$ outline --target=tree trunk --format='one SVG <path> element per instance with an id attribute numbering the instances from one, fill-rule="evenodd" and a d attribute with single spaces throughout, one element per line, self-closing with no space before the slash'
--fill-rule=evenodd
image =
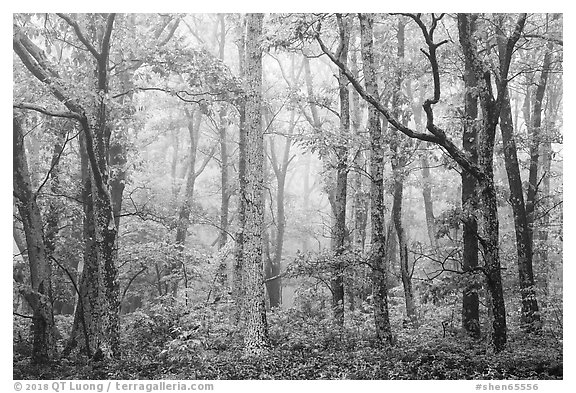
<path id="1" fill-rule="evenodd" d="M 92 186 L 90 166 L 86 150 L 85 136 L 81 133 L 79 137 L 79 147 L 81 167 L 82 197 L 84 214 L 83 219 L 83 230 L 84 246 L 83 259 L 78 268 L 79 282 L 75 283 L 78 290 L 73 325 L 69 340 L 64 350 L 63 356 L 67 356 L 74 348 L 91 358 L 98 345 L 100 328 L 98 315 L 101 306 L 99 296 L 99 268 L 97 258 L 96 237 L 91 192 Z"/>
<path id="2" fill-rule="evenodd" d="M 286 226 L 285 207 L 285 196 L 286 178 L 290 161 L 290 150 L 292 142 L 291 135 L 296 125 L 295 112 L 291 110 L 290 122 L 286 134 L 283 152 L 281 160 L 278 159 L 275 147 L 273 143 L 270 144 L 271 162 L 273 171 L 275 175 L 277 183 L 276 210 L 276 230 L 274 256 L 270 263 L 266 268 L 266 279 L 277 277 L 276 279 L 270 281 L 266 281 L 266 285 L 271 308 L 279 307 L 282 301 L 282 280 L 279 276 L 281 271 L 281 264 Z"/>
<path id="3" fill-rule="evenodd" d="M 528 186 L 526 204 L 526 212 L 528 221 L 529 235 L 531 242 L 533 238 L 538 188 L 540 181 L 538 177 L 538 173 L 540 149 L 542 116 L 542 106 L 551 64 L 551 53 L 553 46 L 551 40 L 547 46 L 543 62 L 541 75 L 534 95 L 532 109 L 531 119 L 527 119 L 525 124 L 530 124 L 528 128 L 531 140 L 530 151 L 530 160 Z"/>
<path id="4" fill-rule="evenodd" d="M 20 121 L 14 113 L 13 120 L 13 187 L 18 209 L 24 228 L 30 272 L 31 287 L 21 287 L 20 292 L 29 304 L 33 312 L 32 321 L 33 344 L 32 353 L 32 363 L 37 364 L 43 364 L 53 360 L 56 355 L 55 327 L 52 304 L 51 264 L 48 258 L 48 253 L 44 239 L 43 224 L 40 209 L 37 203 L 35 194 L 33 190 L 27 160 L 27 156 L 24 144 L 24 135 Z"/>
<path id="5" fill-rule="evenodd" d="M 229 205 L 231 193 L 229 182 L 229 164 L 228 141 L 228 127 L 229 123 L 228 116 L 228 107 L 223 103 L 218 114 L 219 120 L 218 128 L 220 147 L 221 173 L 221 193 L 220 216 L 220 223 L 218 245 L 220 251 L 226 244 L 228 239 L 229 215 Z M 219 34 L 219 59 L 224 61 L 226 38 L 226 26 L 224 14 L 218 14 L 218 19 L 220 27 Z M 227 285 L 227 271 L 226 260 L 222 260 L 218 268 L 217 277 L 218 283 L 222 286 Z"/>
<path id="6" fill-rule="evenodd" d="M 356 170 L 352 172 L 352 185 L 354 192 L 352 207 L 353 220 L 354 226 L 352 240 L 353 248 L 358 251 L 363 252 L 365 247 L 367 220 L 367 215 L 369 202 L 367 197 L 367 193 L 364 189 L 364 181 L 366 169 L 366 162 L 362 146 L 358 146 L 358 150 L 354 154 L 354 161 L 353 165 Z M 360 105 L 360 96 L 354 89 L 350 92 L 351 98 L 351 124 L 353 133 L 356 137 L 361 138 L 361 121 L 362 109 Z M 352 51 L 350 60 L 351 64 L 351 70 L 357 78 L 358 76 L 358 71 L 356 51 Z M 353 305 L 353 299 L 349 300 Z"/>
<path id="7" fill-rule="evenodd" d="M 394 189 L 392 212 L 394 225 L 398 240 L 398 245 L 400 257 L 400 271 L 404 290 L 406 313 L 407 318 L 414 326 L 418 323 L 417 318 L 417 314 L 414 295 L 411 281 L 412 271 L 409 263 L 407 242 L 402 221 L 402 208 L 403 184 L 402 175 L 398 174 L 399 168 L 393 165 L 395 174 Z"/>
<path id="8" fill-rule="evenodd" d="M 421 153 L 420 161 L 422 169 L 422 192 L 428 236 L 432 247 L 438 247 L 438 240 L 436 234 L 436 226 L 434 212 L 432 193 L 432 181 L 429 160 L 429 144 L 425 143 L 426 148 Z M 412 91 L 411 84 L 408 84 L 408 90 L 412 104 L 412 109 L 414 116 L 414 120 L 418 129 L 425 129 L 425 124 L 423 120 L 423 109 L 420 103 L 424 101 L 424 96 L 423 89 L 420 93 L 420 98 L 417 103 L 414 99 Z"/>
<path id="9" fill-rule="evenodd" d="M 181 250 L 182 250 L 186 240 L 188 228 L 190 223 L 190 215 L 193 203 L 195 182 L 197 177 L 196 166 L 197 147 L 199 138 L 199 129 L 202 115 L 198 109 L 191 112 L 186 108 L 186 113 L 188 121 L 187 125 L 190 138 L 189 161 L 189 167 L 184 199 L 180 208 L 179 213 L 178 222 L 176 230 L 176 243 Z"/>
<path id="10" fill-rule="evenodd" d="M 490 339 L 495 352 L 500 352 L 505 349 L 507 337 L 506 315 L 501 273 L 501 265 L 499 257 L 499 226 L 497 206 L 497 196 L 494 182 L 493 159 L 496 129 L 500 117 L 503 99 L 508 79 L 508 71 L 514 47 L 524 27 L 526 19 L 526 14 L 520 14 L 513 34 L 507 40 L 505 44 L 505 53 L 500 60 L 500 74 L 497 81 L 497 97 L 493 96 L 491 75 L 487 70 L 486 65 L 480 60 L 474 35 L 477 16 L 466 14 L 458 14 L 459 37 L 466 61 L 470 66 L 471 74 L 475 79 L 476 91 L 483 115 L 481 126 L 478 135 L 478 162 L 481 176 L 476 176 L 480 195 L 481 225 L 481 232 L 479 236 L 482 245 L 484 262 L 483 271 L 486 277 L 486 282 L 490 299 L 492 321 Z"/>
<path id="11" fill-rule="evenodd" d="M 336 148 L 336 186 L 334 192 L 334 210 L 335 216 L 334 225 L 332 229 L 332 248 L 336 259 L 343 254 L 346 248 L 346 215 L 347 185 L 348 169 L 347 160 L 348 150 L 345 144 Z M 344 322 L 344 273 L 345 267 L 342 262 L 338 261 L 335 265 L 332 278 L 330 283 L 332 295 L 332 305 L 335 321 L 339 326 L 343 326 Z M 349 134 L 350 128 L 350 116 L 349 93 L 347 86 L 347 78 L 340 70 L 338 79 L 339 83 L 340 113 L 340 131 L 343 136 Z M 340 14 L 337 14 L 340 38 L 339 59 L 345 64 L 347 63 L 350 29 L 348 20 Z"/>
<path id="12" fill-rule="evenodd" d="M 556 132 L 556 123 L 558 115 L 559 105 L 560 91 L 562 87 L 561 83 L 553 83 L 549 88 L 548 104 L 546 108 L 546 124 L 545 129 L 549 132 L 542 144 L 542 153 L 543 157 L 542 161 L 543 179 L 540 199 L 547 202 L 542 206 L 545 213 L 542 217 L 537 239 L 541 245 L 538 249 L 539 263 L 544 269 L 542 278 L 539 283 L 547 295 L 552 295 L 551 275 L 557 270 L 554 258 L 549 258 L 548 251 L 549 247 L 548 243 L 548 232 L 550 229 L 550 213 L 552 198 L 550 191 L 551 187 L 551 166 L 553 158 L 552 141 L 553 143 L 553 133 Z"/>
<path id="13" fill-rule="evenodd" d="M 244 201 L 245 207 L 245 219 L 243 233 L 242 255 L 245 286 L 244 312 L 246 325 L 244 339 L 244 353 L 249 356 L 258 356 L 268 351 L 269 343 L 264 296 L 263 275 L 262 234 L 264 230 L 264 198 L 263 164 L 264 160 L 263 143 L 263 132 L 261 111 L 262 93 L 262 53 L 260 42 L 262 32 L 263 14 L 247 14 L 245 87 L 246 93 L 246 116 L 245 120 L 246 134 L 246 149 L 245 188 L 241 197 Z"/>
<path id="14" fill-rule="evenodd" d="M 370 177 L 371 181 L 370 192 L 371 206 L 370 210 L 371 220 L 371 239 L 370 262 L 372 273 L 372 291 L 374 306 L 374 316 L 377 340 L 381 343 L 392 344 L 392 334 L 389 320 L 386 257 L 386 240 L 384 220 L 384 186 L 383 182 L 384 162 L 383 140 L 379 113 L 374 107 L 369 106 L 369 120 L 368 124 L 370 135 Z M 373 56 L 373 20 L 370 14 L 359 14 L 360 23 L 362 59 L 363 63 L 366 89 L 371 95 L 378 96 L 378 87 Z"/>
<path id="15" fill-rule="evenodd" d="M 236 235 L 236 252 L 233 269 L 232 288 L 232 295 L 235 300 L 235 310 L 233 316 L 234 325 L 241 325 L 244 321 L 243 315 L 245 291 L 244 280 L 244 258 L 243 253 L 245 218 L 245 209 L 246 211 L 244 196 L 246 192 L 246 154 L 247 150 L 246 105 L 246 98 L 241 98 L 238 103 L 239 121 L 239 137 L 238 148 L 239 152 L 238 165 L 239 188 L 238 207 L 238 223 L 239 229 Z M 246 18 L 243 18 L 241 24 L 242 30 L 239 35 L 238 49 L 239 65 L 239 74 L 240 78 L 245 78 L 246 54 Z"/>
<path id="16" fill-rule="evenodd" d="M 533 250 L 524 200 L 522 182 L 517 154 L 509 95 L 507 90 L 501 112 L 501 121 L 500 126 L 503 142 L 505 164 L 510 192 L 509 201 L 512 207 L 516 239 L 517 254 L 518 258 L 517 262 L 522 303 L 521 318 L 521 324 L 523 328 L 529 331 L 539 328 L 540 322 L 539 308 L 536 297 L 533 270 Z"/>
<path id="17" fill-rule="evenodd" d="M 400 151 L 401 139 L 392 137 L 390 144 L 392 152 L 392 167 L 394 179 L 394 185 L 392 214 L 395 230 L 397 235 L 400 260 L 400 269 L 405 298 L 406 316 L 413 326 L 417 325 L 417 313 L 411 279 L 412 272 L 409 263 L 407 238 L 402 220 L 402 211 L 404 180 L 405 176 L 404 171 L 407 164 L 407 159 L 404 151 Z M 403 77 L 401 68 L 396 71 L 396 79 L 392 99 L 392 108 L 397 118 L 401 118 L 401 107 L 400 103 L 401 87 Z M 405 28 L 406 22 L 403 20 L 399 20 L 397 34 L 397 56 L 401 64 L 404 58 L 405 42 Z"/>
<path id="18" fill-rule="evenodd" d="M 478 211 L 477 180 L 473 175 L 466 171 L 462 171 L 461 176 L 462 185 L 461 190 L 462 217 L 463 227 L 462 233 L 463 243 L 462 268 L 463 272 L 469 272 L 466 276 L 467 282 L 462 295 L 462 326 L 472 337 L 479 338 L 481 333 L 479 315 L 479 295 L 480 287 L 475 270 L 479 266 L 478 253 L 478 226 L 477 217 Z M 478 163 L 478 129 L 479 125 L 478 114 L 478 100 L 476 91 L 478 83 L 471 62 L 466 58 L 463 78 L 465 87 L 463 132 L 462 139 L 462 149 L 468 154 L 470 161 Z M 471 20 L 471 29 L 476 30 L 475 20 Z"/>

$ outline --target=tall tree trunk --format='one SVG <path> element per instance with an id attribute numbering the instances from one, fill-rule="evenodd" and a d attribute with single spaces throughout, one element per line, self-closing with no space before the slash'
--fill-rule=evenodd
<path id="1" fill-rule="evenodd" d="M 499 257 L 499 226 L 497 206 L 497 197 L 494 181 L 493 160 L 496 128 L 499 121 L 503 99 L 508 80 L 508 72 L 514 49 L 526 22 L 526 14 L 520 14 L 515 25 L 514 31 L 505 44 L 505 53 L 500 59 L 500 68 L 497 83 L 497 97 L 493 96 L 491 74 L 487 71 L 487 67 L 479 57 L 479 53 L 474 36 L 476 17 L 468 14 L 458 14 L 459 38 L 466 62 L 470 64 L 477 86 L 477 93 L 483 116 L 478 138 L 478 165 L 482 176 L 476 176 L 480 195 L 481 219 L 481 232 L 479 236 L 483 250 L 484 265 L 483 269 L 486 279 L 492 313 L 491 317 L 492 321 L 490 339 L 495 352 L 499 352 L 505 349 L 507 338 L 506 314 L 501 273 L 501 265 Z"/>
<path id="2" fill-rule="evenodd" d="M 367 215 L 369 201 L 368 200 L 366 191 L 364 189 L 364 182 L 366 167 L 363 148 L 359 146 L 354 155 L 354 170 L 352 176 L 352 185 L 354 192 L 352 207 L 353 220 L 354 226 L 352 240 L 353 248 L 363 253 L 366 237 Z M 353 134 L 360 138 L 362 110 L 360 103 L 360 96 L 354 89 L 350 92 L 351 100 L 351 124 Z M 352 51 L 350 60 L 352 73 L 358 78 L 358 73 L 357 56 L 356 51 Z"/>
<path id="3" fill-rule="evenodd" d="M 466 285 L 463 291 L 462 300 L 462 326 L 472 337 L 479 338 L 481 333 L 479 315 L 479 295 L 480 287 L 475 270 L 478 266 L 478 226 L 477 217 L 478 211 L 477 180 L 473 175 L 466 171 L 462 171 L 461 176 L 462 187 L 461 195 L 463 230 L 462 236 L 463 240 L 463 256 L 462 271 L 468 272 Z M 478 100 L 476 91 L 478 83 L 471 62 L 466 58 L 463 78 L 465 87 L 463 132 L 462 139 L 462 148 L 468 154 L 470 161 L 474 163 L 478 163 L 478 129 L 479 125 L 478 114 Z M 470 24 L 472 31 L 476 30 L 475 16 L 471 16 Z"/>
<path id="4" fill-rule="evenodd" d="M 228 116 L 228 107 L 223 103 L 218 114 L 219 120 L 218 128 L 220 147 L 221 173 L 221 193 L 220 216 L 220 223 L 218 245 L 218 249 L 222 249 L 226 244 L 228 239 L 229 215 L 229 205 L 231 193 L 229 182 L 229 164 L 228 141 L 228 127 L 229 123 Z M 226 38 L 226 26 L 224 14 L 218 14 L 219 28 L 219 50 L 218 55 L 220 60 L 224 61 Z M 218 268 L 217 277 L 218 283 L 222 286 L 227 284 L 226 260 L 222 260 Z"/>
<path id="5" fill-rule="evenodd" d="M 261 111 L 262 93 L 262 50 L 260 46 L 260 41 L 262 32 L 263 14 L 247 14 L 245 87 L 246 95 L 246 112 L 245 116 L 246 138 L 246 158 L 245 189 L 241 197 L 245 202 L 245 218 L 243 234 L 242 254 L 245 283 L 244 313 L 245 317 L 244 353 L 250 356 L 259 356 L 267 351 L 269 344 L 264 296 L 263 275 L 262 234 L 264 230 L 264 195 L 263 164 L 264 160 L 263 143 L 263 132 Z"/>
<path id="6" fill-rule="evenodd" d="M 345 144 L 336 148 L 336 186 L 334 192 L 334 210 L 335 216 L 334 225 L 332 229 L 332 247 L 335 257 L 337 258 L 344 253 L 346 247 L 345 243 L 346 239 L 346 211 L 348 167 L 347 162 L 348 150 Z M 344 273 L 345 267 L 342 262 L 338 261 L 335 265 L 332 278 L 330 283 L 332 295 L 332 306 L 335 320 L 338 325 L 343 326 L 344 322 Z M 344 136 L 349 134 L 350 130 L 350 115 L 349 92 L 347 86 L 348 81 L 345 75 L 339 70 L 340 126 L 340 133 Z M 346 64 L 348 56 L 348 50 L 350 35 L 349 20 L 338 13 L 337 17 L 340 39 L 340 44 L 338 52 L 340 61 Z"/>
<path id="7" fill-rule="evenodd" d="M 384 186 L 383 182 L 384 162 L 383 140 L 379 112 L 371 105 L 369 111 L 368 125 L 370 134 L 370 177 L 371 181 L 370 192 L 371 206 L 370 210 L 371 220 L 371 239 L 370 262 L 372 273 L 372 291 L 374 306 L 374 316 L 377 340 L 381 343 L 392 344 L 392 334 L 389 320 L 386 257 L 386 240 L 384 220 Z M 361 47 L 366 89 L 371 95 L 378 96 L 378 87 L 374 61 L 373 34 L 373 17 L 369 14 L 360 14 Z"/>
<path id="8" fill-rule="evenodd" d="M 36 364 L 42 364 L 53 360 L 56 355 L 55 327 L 52 304 L 52 298 L 51 265 L 48 259 L 48 253 L 44 239 L 43 224 L 40 209 L 36 200 L 36 195 L 32 188 L 32 184 L 28 167 L 26 151 L 24 145 L 24 135 L 19 118 L 14 113 L 13 120 L 13 187 L 19 213 L 23 224 L 26 241 L 29 266 L 31 287 L 21 287 L 20 292 L 29 304 L 33 312 L 32 323 L 33 340 L 32 357 L 32 362 Z"/>
<path id="9" fill-rule="evenodd" d="M 92 181 L 89 161 L 86 149 L 85 136 L 82 132 L 79 136 L 79 144 L 83 208 L 84 212 L 83 219 L 83 230 L 84 248 L 82 260 L 78 267 L 78 274 L 79 280 L 76 284 L 78 292 L 73 324 L 69 340 L 62 355 L 66 356 L 75 348 L 89 357 L 93 355 L 99 344 L 99 333 L 100 329 L 98 316 L 100 312 L 101 302 L 99 298 L 99 269 L 97 257 L 96 239 L 92 196 L 91 198 Z"/>
<path id="10" fill-rule="evenodd" d="M 548 103 L 546 109 L 546 124 L 545 129 L 549 132 L 542 144 L 542 164 L 543 176 L 541 194 L 540 200 L 548 201 L 543 204 L 543 209 L 546 213 L 542 216 L 539 232 L 538 230 L 539 252 L 539 263 L 544 269 L 543 278 L 539 283 L 544 289 L 547 295 L 552 294 L 551 287 L 551 273 L 555 272 L 556 268 L 554 258 L 549 258 L 548 253 L 549 248 L 548 241 L 548 233 L 550 229 L 550 213 L 552 198 L 550 191 L 551 187 L 551 166 L 553 158 L 552 141 L 553 143 L 553 133 L 556 132 L 556 122 L 558 117 L 560 92 L 562 88 L 561 83 L 553 83 L 549 88 Z"/>
<path id="11" fill-rule="evenodd" d="M 530 149 L 530 160 L 528 186 L 526 204 L 526 211 L 528 220 L 529 234 L 531 241 L 533 240 L 534 225 L 536 210 L 537 196 L 540 180 L 538 176 L 538 170 L 540 157 L 540 151 L 542 115 L 542 106 L 548 78 L 550 72 L 551 54 L 553 46 L 551 40 L 547 45 L 543 62 L 542 70 L 533 99 L 532 111 L 531 118 L 526 120 L 528 127 L 531 140 Z"/>
<path id="12" fill-rule="evenodd" d="M 244 257 L 243 252 L 246 204 L 244 198 L 246 191 L 246 165 L 247 139 L 246 116 L 246 98 L 241 98 L 238 103 L 239 121 L 239 137 L 238 148 L 239 152 L 238 165 L 239 188 L 238 207 L 238 223 L 239 229 L 236 235 L 236 255 L 234 260 L 232 284 L 232 295 L 235 300 L 235 310 L 233 316 L 233 320 L 236 325 L 241 325 L 244 321 L 243 315 L 245 291 L 244 278 Z M 245 78 L 246 58 L 246 18 L 244 18 L 240 24 L 241 28 L 240 37 L 238 41 L 239 73 L 240 78 Z"/>
<path id="13" fill-rule="evenodd" d="M 514 136 L 514 129 L 512 121 L 512 113 L 509 95 L 507 90 L 502 108 L 500 126 L 503 142 L 505 164 L 510 191 L 509 201 L 512 207 L 515 229 L 519 279 L 522 303 L 521 318 L 521 323 L 524 328 L 530 331 L 539 328 L 540 318 L 538 305 L 536 297 L 533 270 L 533 251 L 523 193 L 522 183 L 517 155 L 517 149 Z"/>
<path id="14" fill-rule="evenodd" d="M 314 99 L 314 91 L 312 75 L 310 68 L 310 59 L 304 55 L 302 60 L 304 75 L 304 79 L 306 86 L 306 90 L 310 111 L 310 117 L 302 105 L 300 109 L 313 129 L 317 132 L 321 130 L 322 125 Z M 305 151 L 304 156 L 305 164 L 303 206 L 304 212 L 307 214 L 309 208 L 310 198 L 313 188 L 310 184 L 310 179 L 311 153 Z M 309 247 L 309 239 L 306 233 L 303 240 L 303 251 L 307 251 Z"/>
<path id="15" fill-rule="evenodd" d="M 392 214 L 395 230 L 397 235 L 400 260 L 400 270 L 404 291 L 406 314 L 407 317 L 413 325 L 417 325 L 417 313 L 411 279 L 411 270 L 409 262 L 407 238 L 402 219 L 402 210 L 405 170 L 407 164 L 406 153 L 400 150 L 401 148 L 399 138 L 392 137 L 390 144 L 392 152 L 392 167 L 394 179 L 394 185 Z M 400 102 L 401 88 L 403 77 L 401 68 L 396 71 L 396 79 L 392 99 L 392 108 L 397 118 L 401 118 Z M 405 46 L 405 28 L 406 22 L 401 19 L 398 22 L 397 37 L 397 56 L 400 63 L 403 62 Z"/>

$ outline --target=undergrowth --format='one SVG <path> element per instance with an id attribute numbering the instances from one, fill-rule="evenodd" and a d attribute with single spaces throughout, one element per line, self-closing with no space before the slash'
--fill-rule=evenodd
<path id="1" fill-rule="evenodd" d="M 270 352 L 259 358 L 245 358 L 242 352 L 242 337 L 231 318 L 231 303 L 224 303 L 215 307 L 185 310 L 181 308 L 156 305 L 122 317 L 122 358 L 101 362 L 90 361 L 79 355 L 66 359 L 62 358 L 46 366 L 32 366 L 29 361 L 30 345 L 26 327 L 22 320 L 15 320 L 14 379 L 300 379 L 541 379 L 563 379 L 562 342 L 558 334 L 545 329 L 538 335 L 527 335 L 521 331 L 510 329 L 507 350 L 494 355 L 485 339 L 474 340 L 455 328 L 446 332 L 431 313 L 418 327 L 403 327 L 400 314 L 391 313 L 395 341 L 393 347 L 383 347 L 373 340 L 371 310 L 357 310 L 348 314 L 346 325 L 343 329 L 334 326 L 326 311 L 294 308 L 269 312 L 270 338 Z M 57 317 L 61 332 L 69 331 L 70 318 Z"/>

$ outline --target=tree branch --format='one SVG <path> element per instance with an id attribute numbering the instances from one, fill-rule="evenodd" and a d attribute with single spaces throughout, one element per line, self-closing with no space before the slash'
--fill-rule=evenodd
<path id="1" fill-rule="evenodd" d="M 41 106 L 29 103 L 22 103 L 18 104 L 13 104 L 13 108 L 36 111 L 46 115 L 54 117 L 67 118 L 76 120 L 80 120 L 81 116 L 76 113 L 70 111 L 66 112 L 49 110 Z"/>
<path id="2" fill-rule="evenodd" d="M 58 16 L 69 24 L 73 28 L 75 33 L 77 37 L 80 41 L 97 60 L 100 61 L 101 55 L 96 49 L 86 38 L 83 34 L 78 23 L 65 14 L 61 13 L 57 13 Z"/>
<path id="3" fill-rule="evenodd" d="M 435 93 L 433 99 L 427 99 L 423 106 L 427 116 L 427 129 L 432 134 L 418 132 L 413 130 L 399 122 L 376 98 L 369 94 L 343 63 L 339 61 L 336 57 L 326 46 L 320 36 L 319 28 L 316 29 L 316 39 L 322 50 L 330 59 L 333 63 L 339 67 L 363 99 L 375 107 L 380 113 L 384 115 L 390 124 L 399 131 L 411 138 L 417 139 L 433 143 L 443 147 L 454 160 L 465 170 L 470 173 L 479 180 L 483 180 L 485 176 L 476 164 L 472 163 L 461 150 L 448 138 L 443 130 L 434 124 L 432 104 L 436 103 L 440 93 L 439 75 L 437 62 L 433 68 L 435 84 Z M 430 56 L 435 58 L 435 43 L 429 42 Z"/>

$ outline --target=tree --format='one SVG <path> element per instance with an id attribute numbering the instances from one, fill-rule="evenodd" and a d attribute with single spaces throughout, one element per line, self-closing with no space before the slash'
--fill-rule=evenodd
<path id="1" fill-rule="evenodd" d="M 372 293 L 374 304 L 374 316 L 376 331 L 376 336 L 380 343 L 392 344 L 392 336 L 389 318 L 386 257 L 386 239 L 384 223 L 384 185 L 383 181 L 384 165 L 384 154 L 380 115 L 376 108 L 372 106 L 369 109 L 368 126 L 370 133 L 370 202 L 371 240 L 370 261 L 372 272 Z M 375 69 L 373 41 L 373 16 L 369 14 L 359 14 L 362 51 L 362 58 L 364 69 L 364 77 L 366 88 L 366 93 L 377 97 L 379 93 Z"/>
<path id="2" fill-rule="evenodd" d="M 282 155 L 279 159 L 274 143 L 270 143 L 270 159 L 273 172 L 276 179 L 277 186 L 276 201 L 276 229 L 274 239 L 274 253 L 272 258 L 268 258 L 265 268 L 266 285 L 271 308 L 279 307 L 282 301 L 281 292 L 281 265 L 286 227 L 285 202 L 285 198 L 286 178 L 289 166 L 294 156 L 290 157 L 290 150 L 292 143 L 291 135 L 296 125 L 295 111 L 293 109 L 290 114 L 290 119 L 287 131 L 285 135 L 285 142 L 283 148 Z M 268 119 L 266 123 L 271 124 L 272 119 Z"/>
<path id="3" fill-rule="evenodd" d="M 245 187 L 240 197 L 244 200 L 245 218 L 243 230 L 242 256 L 244 280 L 245 280 L 244 317 L 245 321 L 244 350 L 247 355 L 257 356 L 267 351 L 268 344 L 268 331 L 264 298 L 263 275 L 263 243 L 262 234 L 264 230 L 263 167 L 264 156 L 263 147 L 263 134 L 261 110 L 262 80 L 262 50 L 260 46 L 260 38 L 262 34 L 263 14 L 247 14 L 246 19 L 247 30 L 246 37 L 246 47 L 245 80 L 246 102 L 245 107 L 246 147 Z"/>
<path id="4" fill-rule="evenodd" d="M 465 57 L 469 58 L 474 66 L 474 74 L 476 79 L 482 82 L 479 86 L 479 97 L 484 114 L 479 147 L 479 165 L 472 163 L 463 151 L 450 140 L 445 131 L 434 122 L 433 106 L 440 101 L 441 92 L 439 66 L 437 56 L 437 48 L 449 41 L 435 42 L 433 36 L 439 22 L 444 15 L 437 16 L 432 13 L 430 27 L 426 26 L 420 14 L 404 14 L 417 23 L 424 37 L 428 51 L 423 51 L 431 64 L 434 87 L 434 95 L 422 104 L 427 117 L 427 133 L 414 131 L 396 119 L 378 98 L 366 92 L 344 63 L 327 48 L 320 35 L 319 26 L 316 26 L 316 39 L 324 53 L 328 55 L 331 61 L 338 66 L 362 97 L 384 115 L 393 127 L 410 137 L 434 143 L 440 146 L 465 170 L 470 172 L 479 182 L 482 205 L 484 264 L 482 269 L 485 275 L 491 299 L 492 319 L 492 343 L 495 351 L 500 352 L 505 348 L 507 335 L 505 306 L 504 302 L 499 254 L 499 238 L 497 208 L 493 169 L 493 154 L 495 130 L 498 123 L 500 108 L 502 104 L 503 90 L 508 82 L 508 72 L 514 49 L 525 24 L 526 14 L 521 14 L 514 26 L 513 32 L 506 42 L 506 54 L 501 62 L 497 82 L 497 97 L 493 96 L 492 83 L 492 75 L 484 61 L 480 57 L 470 27 L 469 15 L 459 14 L 459 26 L 461 46 Z"/>
<path id="5" fill-rule="evenodd" d="M 91 262 L 98 263 L 93 269 L 98 272 L 97 279 L 98 291 L 92 294 L 98 298 L 93 301 L 99 306 L 92 310 L 92 325 L 87 328 L 90 337 L 96 345 L 89 353 L 107 356 L 119 356 L 119 322 L 118 317 L 119 307 L 116 256 L 115 248 L 117 232 L 110 193 L 108 156 L 109 152 L 111 130 L 108 117 L 108 67 L 111 37 L 116 14 L 104 15 L 99 44 L 99 50 L 87 39 L 78 23 L 64 14 L 59 15 L 73 30 L 76 38 L 93 57 L 95 64 L 96 84 L 95 93 L 97 98 L 92 106 L 85 107 L 84 100 L 70 92 L 42 50 L 27 37 L 20 27 L 16 26 L 13 41 L 14 50 L 25 66 L 36 78 L 42 82 L 50 93 L 68 109 L 64 112 L 48 110 L 35 104 L 21 103 L 14 106 L 24 109 L 35 110 L 50 116 L 71 118 L 79 122 L 85 137 L 91 176 L 91 193 L 95 230 L 96 256 Z"/>
<path id="6" fill-rule="evenodd" d="M 334 223 L 332 231 L 332 249 L 336 258 L 342 255 L 346 248 L 346 215 L 348 172 L 348 149 L 344 143 L 336 148 L 336 184 L 333 197 L 334 203 Z M 333 313 L 336 323 L 343 327 L 344 321 L 344 264 L 340 261 L 335 264 L 331 285 Z M 340 108 L 340 132 L 343 137 L 350 133 L 350 103 L 346 77 L 340 69 L 338 77 Z M 338 59 L 343 65 L 347 64 L 350 35 L 350 21 L 341 14 L 336 14 L 339 36 L 339 46 L 337 50 Z"/>
<path id="7" fill-rule="evenodd" d="M 406 232 L 402 220 L 402 207 L 405 175 L 404 172 L 407 165 L 407 153 L 399 151 L 400 146 L 400 141 L 396 138 L 392 137 L 390 143 L 390 147 L 392 151 L 391 165 L 393 170 L 394 186 L 393 196 L 392 215 L 395 231 L 397 235 L 400 260 L 400 265 L 401 277 L 403 285 L 407 318 L 415 325 L 417 324 L 417 313 L 411 279 L 412 277 L 412 270 L 409 265 L 408 244 Z M 392 96 L 392 104 L 397 118 L 401 118 L 401 89 L 403 77 L 401 66 L 396 70 L 394 89 Z M 397 57 L 401 65 L 404 59 L 405 45 L 405 30 L 406 22 L 400 19 L 398 23 L 397 40 Z"/>
<path id="8" fill-rule="evenodd" d="M 13 121 L 13 166 L 14 170 L 13 185 L 17 208 L 24 227 L 30 273 L 30 288 L 22 286 L 20 292 L 33 310 L 32 321 L 33 341 L 32 362 L 39 364 L 46 363 L 54 359 L 56 355 L 55 326 L 52 303 L 52 275 L 51 264 L 48 258 L 49 251 L 46 243 L 41 212 L 36 200 L 37 194 L 33 191 L 30 174 L 28 167 L 26 150 L 24 146 L 24 134 L 19 116 L 14 112 Z"/>
<path id="9" fill-rule="evenodd" d="M 503 46 L 504 52 L 500 59 L 500 68 L 497 77 L 497 96 L 495 97 L 492 90 L 492 77 L 485 63 L 480 57 L 476 42 L 473 36 L 475 28 L 471 15 L 459 14 L 458 19 L 459 35 L 460 41 L 466 61 L 471 64 L 472 73 L 479 90 L 478 96 L 483 115 L 478 144 L 478 163 L 483 175 L 479 181 L 483 231 L 480 236 L 484 252 L 485 267 L 484 271 L 490 296 L 493 322 L 491 336 L 496 353 L 503 350 L 506 343 L 506 317 L 499 258 L 499 232 L 496 193 L 494 184 L 493 161 L 496 128 L 499 120 L 508 82 L 508 73 L 514 48 L 524 27 L 526 19 L 526 14 L 521 14 L 516 21 L 512 35 L 506 39 Z"/>
<path id="10" fill-rule="evenodd" d="M 463 229 L 462 270 L 468 273 L 468 282 L 462 293 L 462 327 L 474 337 L 480 337 L 479 303 L 479 293 L 480 287 L 476 281 L 476 276 L 474 272 L 478 265 L 478 224 L 477 219 L 478 207 L 477 188 L 478 184 L 476 179 L 470 172 L 462 171 L 461 176 L 462 186 L 461 199 L 463 215 Z M 462 142 L 462 148 L 468 155 L 471 162 L 478 164 L 478 98 L 476 92 L 478 83 L 474 75 L 474 70 L 470 59 L 466 56 L 464 64 L 464 73 L 463 77 L 465 90 L 464 97 L 464 112 Z M 470 25 L 472 29 L 476 29 L 477 16 L 471 16 Z"/>

